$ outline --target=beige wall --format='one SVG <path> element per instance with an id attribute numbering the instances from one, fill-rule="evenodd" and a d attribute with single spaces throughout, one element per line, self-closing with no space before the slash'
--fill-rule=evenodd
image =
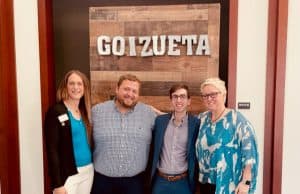
<path id="1" fill-rule="evenodd" d="M 20 158 L 21 190 L 21 194 L 40 194 L 44 193 L 43 178 L 42 137 L 41 106 L 40 83 L 40 79 L 38 38 L 37 1 L 35 0 L 14 0 L 14 12 L 15 34 L 16 63 L 18 104 L 19 130 Z"/>
<path id="2" fill-rule="evenodd" d="M 260 155 L 258 180 L 256 194 L 262 194 L 262 186 L 263 177 L 262 179 L 263 165 L 264 128 L 265 100 L 265 88 L 266 66 L 266 55 L 267 33 L 268 2 L 268 0 L 252 0 L 250 1 L 239 1 L 238 20 L 238 38 L 237 61 L 237 97 L 236 95 L 237 102 L 250 102 L 251 106 L 250 110 L 240 110 L 250 121 L 253 125 L 255 129 L 258 141 L 259 153 Z"/>
<path id="3" fill-rule="evenodd" d="M 299 9 L 300 5 L 300 0 L 289 0 L 289 15 L 288 30 L 286 68 L 285 96 L 284 124 L 283 150 L 282 177 L 282 194 L 290 194 L 299 193 L 299 186 L 300 164 L 300 133 L 299 120 L 300 100 L 299 98 L 300 90 L 300 23 L 299 21 L 300 15 Z"/>

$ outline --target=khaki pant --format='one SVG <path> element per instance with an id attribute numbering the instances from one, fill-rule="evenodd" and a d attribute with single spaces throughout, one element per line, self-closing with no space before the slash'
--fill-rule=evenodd
<path id="1" fill-rule="evenodd" d="M 71 176 L 68 177 L 64 185 L 65 188 L 68 194 L 90 194 L 91 189 L 93 181 L 94 171 L 93 165 L 91 164 L 85 166 L 77 168 L 78 172 L 78 174 Z"/>

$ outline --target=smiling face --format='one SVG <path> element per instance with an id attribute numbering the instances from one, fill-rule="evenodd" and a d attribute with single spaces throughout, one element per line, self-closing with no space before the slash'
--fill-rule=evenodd
<path id="1" fill-rule="evenodd" d="M 205 105 L 208 110 L 214 112 L 219 110 L 224 109 L 225 105 L 225 94 L 224 94 L 214 86 L 208 84 L 203 87 L 201 91 L 201 96 L 203 101 Z"/>
<path id="2" fill-rule="evenodd" d="M 67 86 L 68 99 L 73 100 L 80 100 L 80 99 L 84 94 L 84 86 L 83 81 L 81 77 L 75 73 L 73 73 L 68 77 Z"/>
<path id="3" fill-rule="evenodd" d="M 183 88 L 180 88 L 171 94 L 171 104 L 173 108 L 175 113 L 185 113 L 187 111 L 187 107 L 189 106 L 191 101 L 189 97 L 188 98 L 187 90 Z"/>
<path id="4" fill-rule="evenodd" d="M 124 108 L 129 109 L 129 108 L 133 108 L 137 103 L 138 102 L 139 94 L 140 83 L 136 81 L 124 80 L 123 80 L 121 84 L 116 88 L 116 99 L 118 104 Z"/>

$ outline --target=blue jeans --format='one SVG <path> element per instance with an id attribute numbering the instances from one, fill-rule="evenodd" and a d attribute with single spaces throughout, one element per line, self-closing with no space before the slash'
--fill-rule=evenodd
<path id="1" fill-rule="evenodd" d="M 192 194 L 191 189 L 190 191 L 189 183 L 187 177 L 184 178 L 176 181 L 169 181 L 162 177 L 158 176 L 156 176 L 155 180 L 153 185 L 152 194 Z"/>
<path id="2" fill-rule="evenodd" d="M 143 187 L 143 174 L 141 173 L 135 176 L 131 177 L 108 177 L 99 173 L 95 171 L 94 176 L 94 180 L 92 188 L 91 194 L 144 194 Z"/>

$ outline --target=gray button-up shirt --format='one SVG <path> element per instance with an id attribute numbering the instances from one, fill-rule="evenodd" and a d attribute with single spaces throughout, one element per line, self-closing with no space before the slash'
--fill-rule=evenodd
<path id="1" fill-rule="evenodd" d="M 187 158 L 188 126 L 188 116 L 185 116 L 182 121 L 182 123 L 178 126 L 175 125 L 174 120 L 174 115 L 173 115 L 169 122 L 169 123 L 165 132 L 164 140 L 159 162 L 158 169 L 162 172 L 168 174 L 179 174 L 184 172 L 187 171 L 188 166 L 187 162 Z"/>
<path id="2" fill-rule="evenodd" d="M 150 107 L 142 103 L 138 103 L 132 110 L 124 114 L 121 113 L 117 108 L 114 101 L 108 101 L 94 106 L 92 109 L 93 136 L 95 145 L 93 156 L 94 156 L 94 166 L 96 171 L 104 175 L 111 177 L 131 177 L 136 175 L 145 170 L 147 164 L 151 140 L 153 126 L 156 115 Z"/>

